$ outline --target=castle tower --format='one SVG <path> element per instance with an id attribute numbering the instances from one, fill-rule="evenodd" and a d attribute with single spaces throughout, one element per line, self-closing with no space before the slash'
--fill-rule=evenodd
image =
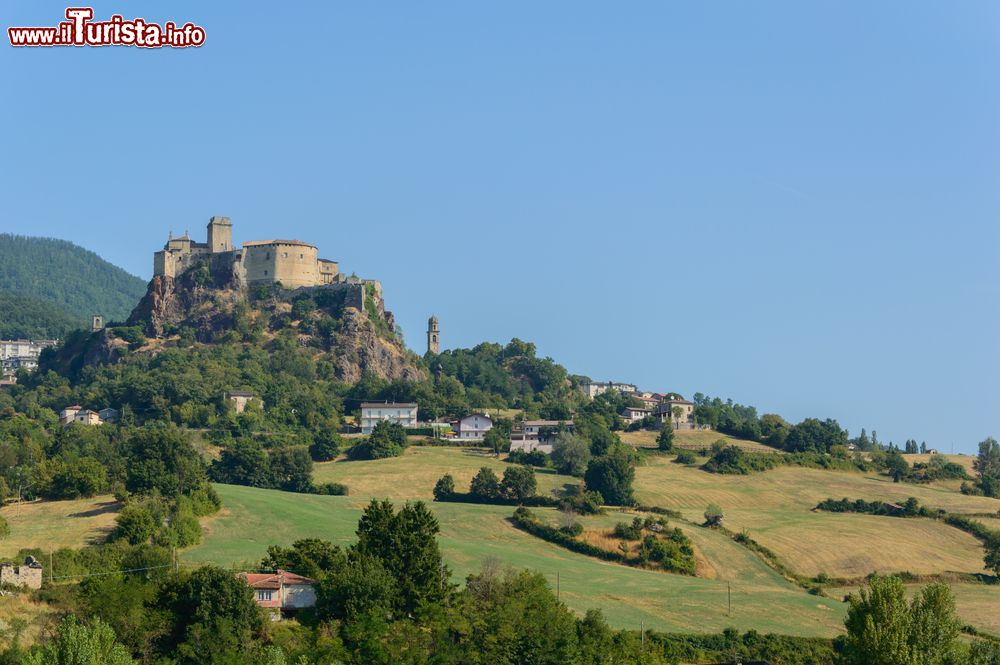
<path id="1" fill-rule="evenodd" d="M 104 328 L 103 316 L 100 314 L 94 314 L 91 319 L 92 325 L 92 332 L 98 332 Z"/>
<path id="2" fill-rule="evenodd" d="M 440 352 L 439 327 L 439 322 L 436 316 L 432 315 L 428 321 L 427 340 L 427 351 L 430 353 L 437 354 Z"/>
<path id="3" fill-rule="evenodd" d="M 212 216 L 207 227 L 207 244 L 211 253 L 226 252 L 234 249 L 232 239 L 232 225 L 229 217 Z"/>

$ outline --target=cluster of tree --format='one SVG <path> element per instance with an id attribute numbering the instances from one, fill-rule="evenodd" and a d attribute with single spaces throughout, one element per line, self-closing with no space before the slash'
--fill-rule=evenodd
<path id="1" fill-rule="evenodd" d="M 537 496 L 537 481 L 534 471 L 530 466 L 517 465 L 505 468 L 502 479 L 498 478 L 495 472 L 490 467 L 482 467 L 471 480 L 468 493 L 460 493 L 456 491 L 454 478 L 448 473 L 437 481 L 433 490 L 435 501 L 466 501 L 482 503 L 517 504 L 535 498 L 534 504 L 550 503 L 555 504 L 556 500 L 549 500 Z"/>
<path id="2" fill-rule="evenodd" d="M 862 499 L 851 500 L 846 498 L 839 500 L 829 498 L 817 504 L 815 509 L 830 512 L 848 512 L 900 517 L 924 517 L 935 518 L 940 517 L 944 514 L 944 510 L 934 510 L 920 504 L 916 498 L 911 497 L 901 504 L 897 504 L 881 501 L 866 501 Z"/>
<path id="3" fill-rule="evenodd" d="M 978 454 L 973 466 L 978 476 L 974 483 L 962 483 L 962 493 L 981 495 L 1000 499 L 1000 444 L 992 436 L 979 443 Z"/>
<path id="4" fill-rule="evenodd" d="M 85 322 L 93 312 L 100 312 L 109 320 L 124 320 L 145 292 L 145 284 L 142 280 L 103 260 L 96 254 L 64 240 L 20 236 L 0 233 L 0 290 L 50 303 L 80 322 Z"/>
<path id="5" fill-rule="evenodd" d="M 312 475 L 313 462 L 306 446 L 287 446 L 267 449 L 258 441 L 239 437 L 225 447 L 217 460 L 213 461 L 210 467 L 210 476 L 215 482 L 306 493 L 315 491 Z"/>
<path id="6" fill-rule="evenodd" d="M 70 315 L 56 306 L 48 302 L 0 290 L 0 339 L 55 339 L 63 337 L 72 330 L 80 327 L 85 323 L 80 319 Z"/>
<path id="7" fill-rule="evenodd" d="M 630 522 L 618 522 L 612 532 L 615 537 L 627 541 L 641 541 L 635 553 L 636 560 L 642 564 L 654 561 L 666 570 L 693 575 L 695 571 L 695 563 L 692 542 L 679 528 L 670 529 L 666 519 L 648 516 L 644 518 L 636 517 Z M 625 545 L 621 551 L 628 557 L 630 550 Z"/>
<path id="8" fill-rule="evenodd" d="M 869 455 L 870 463 L 872 467 L 893 478 L 894 482 L 900 482 L 923 483 L 937 480 L 960 479 L 969 479 L 968 474 L 960 464 L 950 462 L 942 455 L 932 455 L 927 462 L 915 462 L 912 466 L 898 449 L 890 447 L 889 449 L 872 451 Z"/>
<path id="9" fill-rule="evenodd" d="M 747 451 L 722 439 L 713 444 L 710 451 L 705 451 L 710 457 L 701 468 L 712 473 L 745 475 L 755 472 L 766 471 L 783 465 L 842 470 L 868 470 L 874 466 L 858 455 L 850 455 L 846 448 L 838 446 L 829 453 L 810 451 L 782 454 Z M 683 461 L 678 454 L 678 463 L 694 463 L 694 457 L 685 455 Z"/>

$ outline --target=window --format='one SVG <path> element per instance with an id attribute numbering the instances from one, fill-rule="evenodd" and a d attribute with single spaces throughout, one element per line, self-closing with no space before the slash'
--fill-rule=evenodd
<path id="1" fill-rule="evenodd" d="M 272 590 L 258 590 L 257 595 L 257 601 L 272 601 Z"/>
<path id="2" fill-rule="evenodd" d="M 283 252 L 283 258 L 288 258 L 288 254 L 287 252 Z"/>
<path id="3" fill-rule="evenodd" d="M 266 270 L 263 271 L 265 276 L 269 275 L 268 274 L 268 270 L 264 269 Z"/>
<path id="4" fill-rule="evenodd" d="M 270 259 L 270 254 L 268 251 L 265 255 L 265 259 L 268 260 Z"/>
<path id="5" fill-rule="evenodd" d="M 300 259 L 304 259 L 304 254 L 300 253 Z"/>

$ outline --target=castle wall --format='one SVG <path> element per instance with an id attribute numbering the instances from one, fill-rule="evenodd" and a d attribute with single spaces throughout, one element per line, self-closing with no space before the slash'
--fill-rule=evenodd
<path id="1" fill-rule="evenodd" d="M 248 284 L 280 282 L 284 287 L 293 288 L 318 285 L 324 283 L 321 278 L 317 256 L 317 249 L 313 246 L 304 243 L 275 241 L 270 243 L 262 243 L 244 244 L 243 263 Z"/>
<path id="2" fill-rule="evenodd" d="M 6 584 L 18 587 L 26 587 L 30 589 L 40 589 L 42 584 L 42 570 L 41 566 L 33 566 L 25 564 L 18 566 L 14 566 L 8 563 L 0 565 L 0 584 Z"/>

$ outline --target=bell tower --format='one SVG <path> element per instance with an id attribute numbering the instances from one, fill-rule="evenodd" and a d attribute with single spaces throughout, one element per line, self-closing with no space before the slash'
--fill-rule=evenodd
<path id="1" fill-rule="evenodd" d="M 440 332 L 439 327 L 439 322 L 436 316 L 432 315 L 428 321 L 427 340 L 427 352 L 429 353 L 438 354 L 440 349 L 440 341 L 439 336 Z"/>

